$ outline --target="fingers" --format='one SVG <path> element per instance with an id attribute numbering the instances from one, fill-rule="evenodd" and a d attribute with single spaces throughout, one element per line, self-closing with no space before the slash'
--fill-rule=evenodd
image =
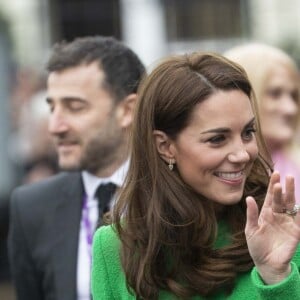
<path id="1" fill-rule="evenodd" d="M 247 239 L 251 237 L 253 232 L 257 229 L 258 225 L 258 221 L 259 213 L 258 208 L 256 202 L 254 198 L 249 196 L 249 197 L 246 198 L 247 208 L 247 218 L 246 222 L 245 233 L 247 237 Z"/>
<path id="2" fill-rule="evenodd" d="M 291 210 L 294 208 L 295 202 L 295 190 L 294 177 L 290 175 L 286 176 L 286 188 L 285 197 L 285 206 L 287 210 Z"/>
<path id="3" fill-rule="evenodd" d="M 295 192 L 294 194 L 295 188 L 294 179 L 292 175 L 287 175 L 285 179 L 286 183 L 286 190 L 284 196 L 283 194 L 282 187 L 280 183 L 280 175 L 278 171 L 274 171 L 274 172 L 271 176 L 269 185 L 264 205 L 266 207 L 272 207 L 273 212 L 281 213 L 286 210 L 292 210 L 295 204 Z"/>
<path id="4" fill-rule="evenodd" d="M 282 187 L 280 183 L 275 183 L 273 187 L 273 196 L 272 207 L 272 211 L 277 213 L 281 213 L 285 212 L 286 208 L 285 206 L 285 202 L 282 195 Z"/>
<path id="5" fill-rule="evenodd" d="M 268 188 L 264 204 L 263 205 L 263 209 L 272 208 L 272 211 L 276 213 L 283 213 L 287 211 L 293 211 L 295 204 L 295 188 L 294 177 L 288 174 L 285 179 L 285 194 L 283 194 L 282 187 L 280 183 L 280 175 L 278 171 L 274 171 L 270 178 L 270 182 Z M 297 216 L 297 220 L 300 219 Z"/>
<path id="6" fill-rule="evenodd" d="M 272 208 L 273 212 L 281 213 L 286 211 L 287 210 L 293 210 L 295 203 L 295 189 L 294 180 L 293 176 L 287 174 L 286 179 L 285 194 L 283 195 L 282 187 L 280 183 L 276 182 L 273 186 L 273 195 Z"/>
<path id="7" fill-rule="evenodd" d="M 271 176 L 265 200 L 264 205 L 265 207 L 269 207 L 272 206 L 273 198 L 273 194 L 274 186 L 275 184 L 280 182 L 280 175 L 278 171 L 274 171 Z"/>

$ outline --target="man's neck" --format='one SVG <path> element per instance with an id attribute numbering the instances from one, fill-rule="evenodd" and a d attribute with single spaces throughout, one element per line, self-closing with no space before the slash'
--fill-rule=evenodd
<path id="1" fill-rule="evenodd" d="M 122 159 L 124 160 L 117 161 L 103 168 L 99 169 L 98 170 L 94 172 L 89 172 L 92 174 L 100 178 L 106 178 L 111 176 L 125 163 L 127 159 Z"/>

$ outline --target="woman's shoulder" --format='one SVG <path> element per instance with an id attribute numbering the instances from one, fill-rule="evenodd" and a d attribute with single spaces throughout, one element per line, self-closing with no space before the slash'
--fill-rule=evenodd
<path id="1" fill-rule="evenodd" d="M 92 268 L 92 291 L 94 299 L 122 299 L 122 293 L 127 294 L 126 280 L 125 279 L 121 264 L 120 255 L 120 241 L 117 232 L 112 225 L 100 227 L 95 233 L 93 241 Z"/>
<path id="2" fill-rule="evenodd" d="M 103 247 L 106 247 L 119 246 L 119 238 L 116 231 L 115 227 L 112 225 L 106 225 L 108 226 L 103 226 L 97 229 L 95 233 L 93 243 L 95 244 L 99 244 Z"/>
<path id="3" fill-rule="evenodd" d="M 112 268 L 116 269 L 120 269 L 120 259 L 119 255 L 120 251 L 120 241 L 117 234 L 115 228 L 111 225 L 108 226 L 103 226 L 98 229 L 95 233 L 93 241 L 93 258 L 94 262 L 97 262 L 97 265 L 111 265 Z"/>

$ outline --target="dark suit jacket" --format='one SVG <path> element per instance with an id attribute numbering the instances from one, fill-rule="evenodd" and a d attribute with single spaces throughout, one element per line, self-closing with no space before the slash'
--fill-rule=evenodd
<path id="1" fill-rule="evenodd" d="M 79 233 L 83 192 L 82 180 L 79 172 L 72 173 L 62 173 L 38 183 L 17 188 L 12 194 L 10 208 L 9 253 L 12 274 L 18 300 L 76 300 L 76 284 L 77 260 Z"/>

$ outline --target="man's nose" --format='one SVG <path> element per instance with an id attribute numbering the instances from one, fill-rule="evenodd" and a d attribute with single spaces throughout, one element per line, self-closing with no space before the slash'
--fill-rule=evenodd
<path id="1" fill-rule="evenodd" d="M 66 120 L 62 113 L 57 111 L 53 111 L 50 116 L 49 118 L 48 129 L 49 133 L 54 135 L 66 132 L 68 129 L 68 125 Z"/>

